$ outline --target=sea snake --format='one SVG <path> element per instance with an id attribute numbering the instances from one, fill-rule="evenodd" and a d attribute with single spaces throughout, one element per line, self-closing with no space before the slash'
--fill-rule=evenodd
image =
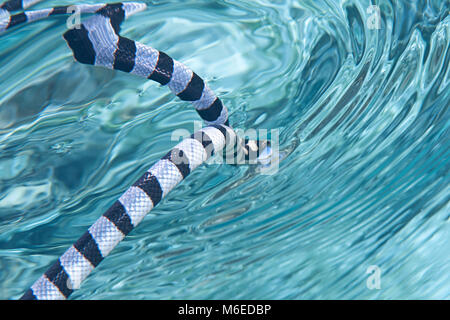
<path id="1" fill-rule="evenodd" d="M 23 0 L 23 5 L 21 0 L 11 0 L 0 6 L 0 34 L 5 32 L 10 29 L 19 25 L 33 22 L 57 15 L 67 15 L 75 13 L 82 14 L 97 13 L 102 9 L 108 8 L 107 4 L 102 3 L 96 4 L 87 4 L 73 5 L 59 6 L 51 8 L 38 10 L 31 10 L 13 14 L 13 11 L 21 10 L 27 8 L 33 4 L 40 2 L 41 0 L 28 1 Z M 146 5 L 142 3 L 126 3 L 128 15 L 131 15 L 145 9 Z"/>
<path id="2" fill-rule="evenodd" d="M 31 6 L 43 0 L 9 0 L 0 5 L 0 21 L 8 19 L 12 12 L 21 10 L 26 9 Z M 0 23 L 0 32 L 1 30 L 1 26 L 2 26 L 1 22 Z"/>
<path id="3" fill-rule="evenodd" d="M 130 231 L 137 226 L 150 211 L 179 183 L 201 164 L 214 154 L 236 144 L 236 136 L 233 130 L 224 125 L 213 125 L 202 129 L 180 143 L 139 178 L 62 256 L 40 277 L 20 299 L 56 300 L 65 299 L 76 289 L 80 287 L 81 283 L 93 270 Z"/>
<path id="4" fill-rule="evenodd" d="M 128 233 L 140 223 L 143 219 L 171 190 L 194 170 L 213 155 L 225 151 L 224 156 L 228 162 L 243 161 L 250 164 L 262 153 L 266 154 L 270 147 L 267 141 L 241 140 L 229 125 L 227 108 L 199 76 L 183 64 L 173 59 L 163 52 L 119 35 L 121 22 L 131 15 L 146 8 L 146 4 L 129 2 L 123 3 L 76 6 L 80 12 L 95 14 L 78 26 L 65 32 L 63 36 L 78 62 L 119 70 L 150 79 L 169 87 L 172 92 L 182 100 L 191 102 L 202 119 L 208 125 L 177 145 L 146 172 L 66 251 L 24 294 L 21 299 L 51 300 L 68 298 L 74 290 L 79 288 L 82 282 Z M 68 6 L 32 11 L 11 15 L 10 11 L 30 6 L 31 1 L 12 1 L 15 5 L 1 5 L 6 14 L 0 14 L 0 33 L 21 23 L 34 21 L 56 14 L 68 14 Z"/>

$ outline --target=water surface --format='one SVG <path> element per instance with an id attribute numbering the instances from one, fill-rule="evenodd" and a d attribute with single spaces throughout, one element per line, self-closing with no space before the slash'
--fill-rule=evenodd
<path id="1" fill-rule="evenodd" d="M 124 22 L 121 34 L 163 51 L 192 68 L 205 79 L 231 111 L 230 123 L 236 128 L 279 129 L 280 149 L 287 155 L 274 175 L 260 175 L 254 167 L 205 164 L 188 177 L 106 258 L 71 297 L 79 299 L 450 299 L 450 228 L 449 217 L 450 33 L 449 2 L 445 0 L 387 1 L 266 0 L 238 1 L 163 0 L 147 1 L 148 9 Z M 55 18 L 16 29 L 0 37 L 0 299 L 17 298 L 152 164 L 177 143 L 171 140 L 172 131 L 183 128 L 193 132 L 193 122 L 200 119 L 192 107 L 173 96 L 168 89 L 127 74 L 75 63 L 64 41 L 65 18 Z M 381 290 L 368 290 L 366 270 L 374 264 L 381 269 Z M 73 3 L 69 1 L 44 1 L 34 9 Z M 374 4 L 380 9 L 380 23 L 374 28 L 373 11 L 367 9 Z"/>

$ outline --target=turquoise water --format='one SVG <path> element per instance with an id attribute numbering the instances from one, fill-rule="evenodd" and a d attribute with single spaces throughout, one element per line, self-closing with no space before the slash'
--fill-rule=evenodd
<path id="1" fill-rule="evenodd" d="M 205 164 L 188 177 L 106 258 L 71 297 L 77 299 L 385 299 L 450 298 L 450 175 L 450 110 L 450 31 L 449 2 L 444 0 L 416 1 L 281 1 L 191 1 L 147 1 L 148 9 L 124 22 L 122 34 L 163 51 L 192 68 L 205 79 L 231 111 L 230 123 L 237 128 L 279 129 L 281 151 L 287 154 L 275 175 L 260 175 L 254 167 Z M 172 131 L 183 128 L 193 132 L 193 122 L 200 119 L 191 106 L 175 98 L 168 89 L 130 75 L 76 63 L 64 41 L 65 18 L 56 18 L 19 28 L 0 36 L 0 299 L 17 298 L 152 164 L 177 143 L 171 140 Z M 367 288 L 370 265 L 380 269 L 380 289 Z M 44 1 L 33 9 L 73 3 L 69 1 Z M 381 20 L 369 8 L 372 3 L 378 5 Z"/>

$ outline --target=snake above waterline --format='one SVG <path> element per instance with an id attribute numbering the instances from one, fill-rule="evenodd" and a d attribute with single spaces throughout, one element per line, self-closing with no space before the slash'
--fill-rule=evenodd
<path id="1" fill-rule="evenodd" d="M 168 88 L 180 99 L 191 103 L 207 126 L 181 142 L 155 164 L 122 195 L 31 287 L 21 298 L 43 300 L 66 299 L 113 249 L 171 190 L 201 164 L 216 154 L 223 153 L 228 163 L 257 163 L 260 156 L 271 157 L 270 143 L 264 140 L 258 141 L 241 139 L 229 125 L 227 108 L 208 86 L 203 79 L 190 69 L 163 52 L 133 40 L 120 36 L 120 25 L 126 18 L 146 8 L 144 3 L 129 2 L 124 3 L 85 5 L 76 6 L 78 12 L 94 14 L 80 24 L 65 32 L 63 36 L 78 62 L 125 72 L 155 81 Z M 32 22 L 54 15 L 72 14 L 74 6 L 64 6 L 13 14 L 11 11 L 25 9 L 31 5 L 31 1 L 9 1 L 7 6 L 3 5 L 0 14 L 0 34 L 18 25 Z"/>

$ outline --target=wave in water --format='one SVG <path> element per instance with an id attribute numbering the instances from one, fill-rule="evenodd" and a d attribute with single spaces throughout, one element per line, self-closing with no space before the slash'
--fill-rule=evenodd
<path id="1" fill-rule="evenodd" d="M 279 129 L 280 148 L 286 156 L 275 175 L 261 175 L 252 167 L 207 165 L 198 169 L 176 189 L 112 252 L 72 297 L 78 299 L 337 299 L 385 299 L 450 298 L 449 158 L 450 89 L 449 68 L 450 21 L 448 1 L 267 1 L 150 1 L 148 10 L 124 22 L 123 35 L 166 52 L 199 73 L 230 109 L 230 123 L 237 128 Z M 192 108 L 171 95 L 168 89 L 124 73 L 75 64 L 62 37 L 66 24 L 62 17 L 22 27 L 2 36 L 0 46 L 0 299 L 18 298 L 81 234 L 153 163 L 177 143 L 170 138 L 173 131 L 182 128 L 192 131 L 198 116 Z M 381 269 L 381 290 L 367 289 L 367 269 L 374 264 Z M 70 3 L 66 1 L 47 1 L 37 8 Z"/>

